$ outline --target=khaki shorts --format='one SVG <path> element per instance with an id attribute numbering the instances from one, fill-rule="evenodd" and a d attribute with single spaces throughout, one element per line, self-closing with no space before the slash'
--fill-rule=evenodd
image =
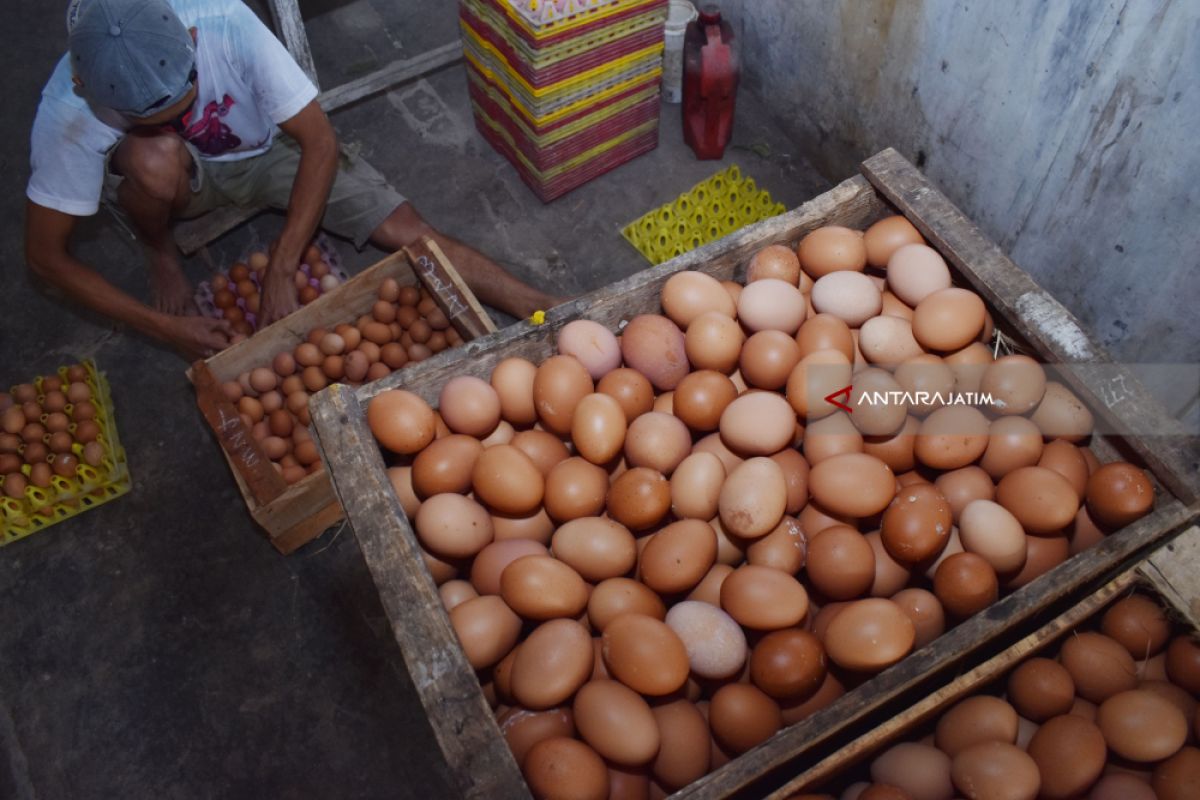
<path id="1" fill-rule="evenodd" d="M 187 219 L 200 216 L 220 206 L 269 207 L 286 211 L 300 160 L 300 147 L 289 137 L 277 136 L 269 150 L 261 155 L 236 161 L 214 161 L 203 159 L 190 142 L 184 141 L 197 168 L 191 180 L 192 197 L 179 217 Z M 406 198 L 390 186 L 381 174 L 363 160 L 339 151 L 338 168 L 320 225 L 325 230 L 348 239 L 361 249 L 375 230 Z M 122 178 L 109 171 L 106 188 L 115 201 L 115 191 Z"/>

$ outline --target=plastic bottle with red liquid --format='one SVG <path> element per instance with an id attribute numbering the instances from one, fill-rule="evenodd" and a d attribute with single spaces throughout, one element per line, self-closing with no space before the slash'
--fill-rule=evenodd
<path id="1" fill-rule="evenodd" d="M 700 12 L 698 19 L 688 24 L 684 42 L 683 130 L 685 141 L 700 160 L 721 158 L 731 136 L 740 67 L 734 47 L 733 29 L 722 17 L 716 5 L 706 5 Z"/>

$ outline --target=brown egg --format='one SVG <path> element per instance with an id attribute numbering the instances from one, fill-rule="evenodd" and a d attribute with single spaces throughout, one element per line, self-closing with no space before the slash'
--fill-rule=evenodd
<path id="1" fill-rule="evenodd" d="M 793 576 L 775 568 L 753 565 L 742 565 L 726 577 L 721 586 L 720 595 L 721 608 L 742 625 L 755 630 L 775 630 L 797 625 L 804 617 L 808 610 L 809 604 L 807 593 L 804 588 Z"/>
<path id="2" fill-rule="evenodd" d="M 47 415 L 44 424 L 47 432 L 52 433 L 66 431 L 70 425 L 71 421 L 69 417 L 64 413 L 60 412 L 54 412 Z"/>
<path id="3" fill-rule="evenodd" d="M 1037 427 L 1025 417 L 1002 417 L 991 421 L 987 446 L 979 464 L 992 478 L 997 480 L 1017 468 L 1037 465 L 1043 450 L 1043 441 L 1041 433 Z"/>
<path id="4" fill-rule="evenodd" d="M 809 487 L 812 497 L 824 508 L 835 514 L 843 514 L 855 517 L 867 517 L 881 512 L 888 506 L 895 494 L 895 478 L 890 468 L 877 458 L 859 453 L 847 453 L 828 458 L 813 464 L 809 478 Z"/>
<path id="5" fill-rule="evenodd" d="M 731 450 L 744 456 L 766 456 L 777 452 L 792 443 L 796 428 L 796 416 L 788 402 L 774 392 L 757 391 L 744 394 L 727 405 L 721 415 L 719 424 L 721 439 Z"/>
<path id="6" fill-rule="evenodd" d="M 875 570 L 872 584 L 868 591 L 869 595 L 875 597 L 891 597 L 905 587 L 909 582 L 912 576 L 911 569 L 893 559 L 884 546 L 879 531 L 873 531 L 865 535 L 866 540 L 871 547 L 874 555 Z"/>
<path id="7" fill-rule="evenodd" d="M 634 766 L 648 763 L 658 754 L 661 741 L 658 727 L 651 708 L 641 696 L 622 684 L 611 680 L 598 680 L 585 684 L 575 697 L 572 708 L 580 736 L 603 757 L 619 765 Z"/>
<path id="8" fill-rule="evenodd" d="M 1145 515 L 1152 508 L 1154 500 L 1154 489 L 1142 470 L 1126 462 L 1113 462 L 1099 467 L 1088 479 L 1086 494 L 1089 517 L 1110 530 L 1121 528 Z"/>
<path id="9" fill-rule="evenodd" d="M 1155 693 L 1143 690 L 1131 690 L 1118 693 L 1108 698 L 1099 707 L 1096 721 L 1110 749 L 1119 756 L 1140 763 L 1161 761 L 1175 754 L 1185 743 L 1189 730 L 1189 722 L 1178 708 L 1167 699 Z"/>
<path id="10" fill-rule="evenodd" d="M 967 466 L 980 457 L 987 448 L 990 423 L 982 413 L 973 407 L 964 405 L 953 405 L 939 408 L 928 415 L 921 424 L 914 445 L 915 454 L 919 462 L 929 467 L 942 470 L 952 470 Z"/>
<path id="11" fill-rule="evenodd" d="M 1200 749 L 1193 747 L 1184 747 L 1179 752 L 1156 767 L 1153 773 L 1152 786 L 1158 800 L 1188 800 L 1195 797 L 1200 789 Z"/>
<path id="12" fill-rule="evenodd" d="M 419 453 L 413 462 L 412 485 L 417 495 L 422 498 L 446 492 L 464 493 L 470 490 L 472 469 L 483 448 L 478 440 L 470 436 L 455 434 L 434 441 Z"/>
<path id="13" fill-rule="evenodd" d="M 608 491 L 606 506 L 610 516 L 633 531 L 647 530 L 663 519 L 670 507 L 670 486 L 666 478 L 655 470 L 643 467 L 636 467 L 623 473 L 614 480 Z M 551 517 L 556 515 L 551 510 Z"/>
<path id="14" fill-rule="evenodd" d="M 1067 479 L 1081 499 L 1085 497 L 1089 472 L 1087 464 L 1080 448 L 1064 440 L 1057 439 L 1045 444 L 1036 465 L 1053 470 Z"/>
<path id="15" fill-rule="evenodd" d="M 795 575 L 804 567 L 807 556 L 807 538 L 799 521 L 792 517 L 784 516 L 774 530 L 765 536 L 754 541 L 746 548 L 745 555 L 747 563 L 775 568 Z"/>
<path id="16" fill-rule="evenodd" d="M 801 358 L 822 350 L 833 350 L 844 354 L 847 364 L 853 362 L 855 349 L 853 337 L 849 328 L 844 321 L 831 314 L 817 314 L 804 322 L 795 337 Z"/>
<path id="17" fill-rule="evenodd" d="M 874 551 L 864 536 L 852 528 L 844 525 L 836 525 L 817 533 L 812 539 L 808 547 L 806 574 L 816 590 L 832 600 L 849 600 L 866 594 L 871 588 L 875 579 L 875 560 Z"/>
<path id="18" fill-rule="evenodd" d="M 36 463 L 31 466 L 29 478 L 29 483 L 37 487 L 44 489 L 50 487 L 52 481 L 53 473 L 51 465 L 43 461 Z M 92 465 L 94 466 L 98 465 L 99 461 Z"/>
<path id="19" fill-rule="evenodd" d="M 447 558 L 463 558 L 475 555 L 493 540 L 493 531 L 491 521 L 486 509 L 475 501 L 462 495 L 449 493 L 432 496 L 421 503 L 415 519 L 415 528 L 422 545 L 429 549 L 433 554 Z"/>
<path id="20" fill-rule="evenodd" d="M 465 601 L 449 612 L 450 621 L 472 668 L 482 669 L 493 665 L 506 655 L 516 643 L 520 632 L 521 622 L 519 617 L 508 608 L 499 596 L 487 595 Z"/>
<path id="21" fill-rule="evenodd" d="M 898 493 L 884 512 L 881 523 L 881 537 L 883 545 L 891 556 L 902 564 L 912 565 L 932 559 L 944 549 L 952 526 L 951 506 L 934 485 L 927 484 L 910 486 Z"/>
<path id="22" fill-rule="evenodd" d="M 1060 383 L 1049 381 L 1046 385 L 1042 400 L 1030 418 L 1048 439 L 1060 438 L 1070 442 L 1078 442 L 1090 434 L 1094 426 L 1093 416 L 1084 404 L 1068 389 Z"/>
<path id="23" fill-rule="evenodd" d="M 512 665 L 511 684 L 513 696 L 521 705 L 533 709 L 545 709 L 559 705 L 572 696 L 588 679 L 592 671 L 594 657 L 590 634 L 580 623 L 570 619 L 554 619 L 542 623 L 523 641 Z"/>
<path id="24" fill-rule="evenodd" d="M 624 443 L 625 458 L 630 467 L 649 467 L 668 477 L 683 459 L 691 452 L 691 436 L 686 426 L 678 417 L 665 413 L 653 411 L 638 417 L 629 424 Z M 619 408 L 615 408 L 613 413 L 619 413 Z"/>
<path id="25" fill-rule="evenodd" d="M 816 229 L 802 238 L 796 250 L 801 267 L 806 274 L 815 279 L 835 271 L 846 270 L 862 272 L 867 262 L 867 252 L 862 232 L 835 225 L 828 225 Z"/>
<path id="26" fill-rule="evenodd" d="M 951 759 L 933 746 L 911 742 L 903 742 L 893 746 L 875 758 L 870 765 L 870 777 L 875 782 L 895 786 L 909 793 L 915 800 L 948 800 L 955 795 L 951 779 Z"/>
<path id="27" fill-rule="evenodd" d="M 1030 756 L 1011 743 L 988 741 L 963 750 L 952 760 L 951 773 L 954 784 L 971 800 L 982 800 L 986 798 L 1002 798 L 1006 800 L 1036 800 L 1041 781 L 1037 765 Z"/>
<path id="28" fill-rule="evenodd" d="M 706 719 L 693 703 L 683 698 L 672 702 L 655 705 L 651 710 L 660 735 L 660 748 L 650 767 L 656 782 L 669 792 L 679 789 L 707 774 L 710 765 L 709 728 Z"/>
<path id="29" fill-rule="evenodd" d="M 859 331 L 858 344 L 865 361 L 891 369 L 910 360 L 924 355 L 922 348 L 913 336 L 910 322 L 900 317 L 881 315 L 865 321 Z"/>
<path id="30" fill-rule="evenodd" d="M 850 417 L 854 424 L 865 436 L 890 436 L 898 432 L 907 420 L 908 414 L 907 405 L 901 397 L 903 390 L 890 374 L 882 369 L 872 367 L 861 370 L 855 374 L 852 391 L 845 401 L 850 408 Z"/>
<path id="31" fill-rule="evenodd" d="M 1042 796 L 1050 800 L 1063 800 L 1079 796 L 1100 777 L 1106 762 L 1107 750 L 1104 738 L 1099 728 L 1091 722 L 1075 715 L 1059 715 L 1046 720 L 1034 734 L 1028 745 L 1028 753 L 1038 766 L 1042 777 Z"/>
<path id="32" fill-rule="evenodd" d="M 999 415 L 1022 415 L 1034 410 L 1041 401 L 1046 389 L 1046 378 L 1044 368 L 1036 360 L 1024 355 L 1007 355 L 996 360 L 985 368 L 982 374 L 979 391 L 991 396 L 990 410 Z"/>
<path id="33" fill-rule="evenodd" d="M 765 693 L 751 684 L 731 683 L 723 686 L 714 693 L 709 710 L 709 722 L 716 741 L 731 754 L 743 753 L 769 738 L 782 726 L 782 717 L 778 704 Z"/>
<path id="34" fill-rule="evenodd" d="M 661 293 L 661 303 L 665 315 L 681 329 L 686 329 L 694 319 L 707 312 L 717 312 L 733 319 L 736 312 L 733 300 L 717 280 L 706 273 L 689 270 L 675 273 L 664 284 Z"/>
<path id="35" fill-rule="evenodd" d="M 471 483 L 477 497 L 490 508 L 502 514 L 517 516 L 531 513 L 542 503 L 545 481 L 534 462 L 520 449 L 511 445 L 497 445 L 485 449 L 477 456 L 471 474 Z"/>
<path id="36" fill-rule="evenodd" d="M 723 680 L 732 678 L 743 672 L 748 650 L 744 632 L 737 622 L 723 610 L 706 602 L 685 600 L 674 605 L 667 614 L 664 621 L 678 636 L 683 643 L 688 655 L 692 677 L 711 680 Z"/>
<path id="37" fill-rule="evenodd" d="M 676 324 L 666 317 L 658 315 L 644 314 L 634 317 L 623 330 L 620 341 L 622 354 L 625 364 L 646 376 L 658 391 L 672 391 L 690 369 L 685 349 L 685 335 Z"/>
<path id="38" fill-rule="evenodd" d="M 537 367 L 526 359 L 513 357 L 502 360 L 493 368 L 490 378 L 490 383 L 499 398 L 502 418 L 517 426 L 529 425 L 536 421 L 537 417 L 533 397 L 533 390 Z"/>
<path id="39" fill-rule="evenodd" d="M 666 616 L 666 609 L 660 597 L 642 583 L 628 578 L 618 577 L 605 580 L 596 585 L 588 600 L 588 620 L 595 630 L 603 632 L 612 620 L 623 614 L 637 614 L 661 620 Z"/>
<path id="40" fill-rule="evenodd" d="M 951 287 L 951 277 L 949 269 L 940 254 L 918 238 L 914 241 L 901 244 L 892 251 L 887 263 L 887 285 L 898 299 L 913 308 L 932 293 Z"/>
<path id="41" fill-rule="evenodd" d="M 674 522 L 655 533 L 642 552 L 639 563 L 642 580 L 648 586 L 661 594 L 671 594 L 689 591 L 696 586 L 716 561 L 717 549 L 716 535 L 711 526 L 703 520 L 691 519 Z"/>
<path id="42" fill-rule="evenodd" d="M 790 247 L 776 244 L 767 246 L 756 252 L 747 265 L 746 276 L 746 284 L 767 278 L 777 279 L 795 285 L 799 285 L 801 270 L 797 255 Z"/>
<path id="43" fill-rule="evenodd" d="M 837 411 L 837 407 L 824 398 L 835 395 L 851 383 L 851 363 L 844 354 L 835 350 L 816 350 L 803 357 L 788 376 L 785 390 L 788 403 L 803 423 L 810 424 Z"/>
<path id="44" fill-rule="evenodd" d="M 570 457 L 570 452 L 562 440 L 550 433 L 540 430 L 532 429 L 516 433 L 509 443 L 523 452 L 529 457 L 543 474 L 547 476 L 556 465 Z"/>
<path id="45" fill-rule="evenodd" d="M 924 240 L 919 232 L 904 216 L 894 215 L 882 219 L 871 225 L 864 234 L 863 239 L 868 264 L 875 267 L 887 267 L 892 256 L 899 248 L 909 244 L 923 244 Z"/>
<path id="46" fill-rule="evenodd" d="M 910 619 L 914 625 L 916 634 L 913 649 L 919 649 L 940 636 L 945 630 L 945 613 L 940 602 L 933 593 L 921 588 L 907 588 L 896 593 L 891 599 Z"/>
<path id="47" fill-rule="evenodd" d="M 989 500 L 974 500 L 964 509 L 959 519 L 960 540 L 965 551 L 978 555 L 985 559 L 999 575 L 1012 575 L 1021 570 L 1025 563 L 1028 549 L 1024 531 L 1017 519 L 1002 506 Z"/>
<path id="48" fill-rule="evenodd" d="M 1200 694 L 1200 645 L 1186 635 L 1175 636 L 1167 648 L 1166 658 L 1166 672 L 1171 682 L 1195 694 Z"/>
<path id="49" fill-rule="evenodd" d="M 935 291 L 923 298 L 915 307 L 912 325 L 914 337 L 925 349 L 941 351 L 953 351 L 965 347 L 978 337 L 984 325 L 986 311 L 983 303 L 977 294 L 965 289 L 952 287 Z"/>
<path id="50" fill-rule="evenodd" d="M 367 411 L 368 424 L 373 434 L 386 448 L 395 453 L 410 454 L 418 452 L 433 440 L 435 427 L 433 410 L 421 397 L 404 390 L 395 389 L 382 392 L 370 400 Z"/>
<path id="51" fill-rule="evenodd" d="M 595 464 L 603 465 L 616 458 L 625 442 L 626 434 L 626 417 L 620 403 L 609 394 L 593 393 L 582 398 L 576 408 L 572 423 L 571 438 L 581 456 Z"/>
<path id="52" fill-rule="evenodd" d="M 769 330 L 781 331 L 790 336 L 796 333 L 807 314 L 806 298 L 795 285 L 780 280 L 767 278 L 747 285 L 740 295 L 737 304 L 737 317 L 742 326 L 750 332 Z"/>
<path id="53" fill-rule="evenodd" d="M 685 340 L 685 355 L 695 369 L 709 369 L 728 374 L 734 370 L 738 362 L 742 346 L 746 336 L 738 322 L 729 316 L 718 312 L 707 312 L 699 316 L 688 325 Z"/>
<path id="54" fill-rule="evenodd" d="M 477 555 L 472 562 L 470 572 L 470 584 L 479 595 L 501 595 L 501 576 L 508 565 L 520 558 L 533 555 L 546 557 L 548 552 L 543 544 L 532 540 L 514 539 L 489 543 Z"/>
<path id="55" fill-rule="evenodd" d="M 831 670 L 826 673 L 826 677 L 820 688 L 808 700 L 798 701 L 781 701 L 781 709 L 785 725 L 791 725 L 829 706 L 846 692 L 845 687 Z"/>
<path id="56" fill-rule="evenodd" d="M 645 376 L 635 370 L 625 367 L 612 370 L 603 376 L 596 387 L 596 391 L 612 396 L 621 406 L 625 414 L 626 423 L 632 422 L 637 417 L 652 410 L 655 398 L 653 386 Z"/>
<path id="57" fill-rule="evenodd" d="M 725 468 L 718 457 L 709 452 L 693 452 L 679 464 L 670 478 L 671 510 L 678 518 L 708 520 L 718 514 L 720 489 L 726 478 Z"/>
<path id="58" fill-rule="evenodd" d="M 543 502 L 550 517 L 559 523 L 578 518 L 597 516 L 606 508 L 606 494 L 609 490 L 608 476 L 604 469 L 578 457 L 573 457 L 557 463 L 546 476 Z M 634 478 L 627 479 L 625 490 L 633 489 L 633 483 L 644 473 L 637 473 Z M 662 482 L 667 504 L 669 504 L 669 489 L 665 479 L 657 476 Z M 633 505 L 636 501 L 637 491 L 626 501 Z M 622 520 L 614 515 L 614 519 L 625 524 Z M 658 475 L 650 470 L 644 471 Z M 514 442 L 522 436 L 518 435 Z M 631 471 L 621 476 L 629 475 Z"/>
<path id="59" fill-rule="evenodd" d="M 24 495 L 29 482 L 27 478 L 20 472 L 14 471 L 2 476 L 4 493 L 10 498 L 19 500 L 24 498 Z"/>
<path id="60" fill-rule="evenodd" d="M 575 618 L 585 610 L 588 599 L 588 587 L 578 573 L 563 561 L 536 554 L 517 557 L 502 570 L 500 577 L 500 594 L 510 608 L 527 620 L 544 620 L 562 617 Z"/>
<path id="61" fill-rule="evenodd" d="M 959 753 L 977 744 L 993 741 L 1011 744 L 1016 743 L 1018 730 L 1018 716 L 1016 711 L 1007 701 L 987 695 L 978 695 L 961 700 L 943 714 L 937 723 L 935 734 L 936 746 L 952 758 L 956 757 Z"/>
<path id="62" fill-rule="evenodd" d="M 1159 604 L 1140 594 L 1133 594 L 1116 601 L 1103 615 L 1101 625 L 1101 631 L 1124 646 L 1135 659 L 1146 659 L 1159 653 L 1165 648 L 1170 638 L 1171 627 L 1165 613 Z"/>
<path id="63" fill-rule="evenodd" d="M 78 422 L 95 418 L 97 413 L 94 404 L 88 401 L 83 401 L 75 405 L 71 413 L 72 419 Z"/>
<path id="64" fill-rule="evenodd" d="M 779 523 L 783 516 L 787 502 L 787 486 L 783 471 L 776 462 L 769 458 L 757 457 L 749 459 L 732 470 L 721 487 L 718 503 L 719 514 L 723 526 L 731 534 L 745 538 L 757 538 L 770 533 Z"/>
<path id="65" fill-rule="evenodd" d="M 451 431 L 475 437 L 485 437 L 493 431 L 500 420 L 501 406 L 499 395 L 491 385 L 479 378 L 468 376 L 457 376 L 444 384 L 439 397 L 439 412 Z"/>
<path id="66" fill-rule="evenodd" d="M 634 537 L 625 527 L 610 519 L 599 517 L 585 517 L 572 520 L 562 525 L 553 533 L 552 547 L 555 557 L 572 567 L 587 581 L 596 582 L 626 574 L 634 566 L 637 556 Z"/>
<path id="67" fill-rule="evenodd" d="M 608 800 L 610 787 L 608 769 L 600 755 L 586 744 L 574 739 L 556 736 L 542 740 L 531 747 L 521 763 L 522 771 L 529 788 L 536 800 L 556 800 L 563 797 L 572 800 Z"/>
<path id="68" fill-rule="evenodd" d="M 743 345 L 739 361 L 739 370 L 749 386 L 765 389 L 780 389 L 785 385 L 792 370 L 800 359 L 800 348 L 793 337 L 779 330 L 764 330 L 753 334 Z"/>
<path id="69" fill-rule="evenodd" d="M 532 514 L 521 516 L 512 516 L 493 514 L 492 519 L 494 531 L 494 541 L 505 541 L 519 539 L 530 539 L 545 545 L 549 545 L 554 528 L 554 524 L 543 507 Z"/>
<path id="70" fill-rule="evenodd" d="M 1092 787 L 1087 796 L 1087 800 L 1158 800 L 1158 796 L 1144 778 L 1127 773 L 1115 772 L 1101 777 Z"/>
<path id="71" fill-rule="evenodd" d="M 744 458 L 730 450 L 725 444 L 718 433 L 713 433 L 699 439 L 693 446 L 693 453 L 700 452 L 707 452 L 717 456 L 728 473 L 744 462 Z"/>
<path id="72" fill-rule="evenodd" d="M 878 284 L 870 277 L 858 272 L 843 271 L 828 274 L 816 280 L 808 296 L 815 311 L 819 313 L 828 313 L 842 320 L 851 328 L 857 328 L 870 318 L 879 314 L 882 306 L 881 292 Z"/>
<path id="73" fill-rule="evenodd" d="M 973 615 L 995 602 L 998 598 L 999 584 L 995 570 L 984 558 L 973 553 L 963 552 L 948 556 L 937 569 L 934 578 L 934 592 L 946 610 L 952 615 L 961 619 Z"/>
<path id="74" fill-rule="evenodd" d="M 1078 497 L 1068 481 L 1056 472 L 1043 467 L 1030 466 L 1016 469 L 1004 476 L 997 485 L 996 501 L 1012 513 L 1029 534 L 1051 535 L 1061 531 L 1072 523 L 1079 506 Z"/>
<path id="75" fill-rule="evenodd" d="M 411 466 L 389 467 L 387 471 L 388 478 L 406 516 L 410 520 L 414 519 L 421 502 L 412 488 Z"/>
<path id="76" fill-rule="evenodd" d="M 787 487 L 787 504 L 785 508 L 785 514 L 798 514 L 808 501 L 808 478 L 810 469 L 808 464 L 798 450 L 789 448 L 778 452 L 770 456 L 782 469 Z"/>
<path id="77" fill-rule="evenodd" d="M 605 663 L 613 677 L 643 695 L 660 696 L 672 693 L 682 687 L 688 677 L 689 665 L 686 648 L 676 633 L 662 621 L 643 614 L 627 613 L 610 620 L 603 631 L 603 655 Z"/>
<path id="78" fill-rule="evenodd" d="M 1098 633 L 1085 632 L 1075 634 L 1064 642 L 1059 657 L 1062 666 L 1069 672 L 1074 683 L 1077 695 L 1093 703 L 1102 703 L 1113 695 L 1136 688 L 1138 680 L 1134 663 L 1128 651 L 1115 640 Z"/>
<path id="79" fill-rule="evenodd" d="M 751 683 L 776 700 L 796 701 L 808 699 L 814 695 L 824 682 L 827 670 L 827 661 L 824 649 L 817 637 L 806 631 L 796 628 L 789 628 L 770 632 L 756 643 L 750 658 L 749 671 Z"/>
<path id="80" fill-rule="evenodd" d="M 1007 578 L 1004 584 L 1005 590 L 1013 590 L 1026 585 L 1065 561 L 1070 556 L 1070 543 L 1066 536 L 1039 536 L 1026 536 L 1026 559 L 1024 567 L 1014 576 Z"/>
<path id="81" fill-rule="evenodd" d="M 557 355 L 547 359 L 538 367 L 533 386 L 533 398 L 539 419 L 548 430 L 561 436 L 569 435 L 575 408 L 580 400 L 594 390 L 592 380 L 585 367 L 573 356 Z"/>
<path id="82" fill-rule="evenodd" d="M 880 671 L 897 662 L 911 651 L 915 640 L 915 628 L 911 620 L 895 602 L 881 598 L 869 598 L 848 603 L 830 622 L 823 640 L 828 655 L 833 662 L 846 669 L 871 673 Z"/>

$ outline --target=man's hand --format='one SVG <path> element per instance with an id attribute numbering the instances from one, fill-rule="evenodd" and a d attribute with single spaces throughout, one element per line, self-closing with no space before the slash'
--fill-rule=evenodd
<path id="1" fill-rule="evenodd" d="M 295 283 L 295 265 L 288 269 L 277 255 L 273 255 L 263 280 L 263 289 L 257 326 L 259 330 L 298 309 L 299 305 Z"/>
<path id="2" fill-rule="evenodd" d="M 231 342 L 232 329 L 228 321 L 199 316 L 167 316 L 163 329 L 163 338 L 179 350 L 189 362 L 211 356 L 229 346 Z"/>

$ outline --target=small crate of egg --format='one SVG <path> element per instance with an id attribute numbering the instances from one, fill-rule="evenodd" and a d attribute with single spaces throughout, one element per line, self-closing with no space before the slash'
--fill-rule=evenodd
<path id="1" fill-rule="evenodd" d="M 391 372 L 462 343 L 463 339 L 426 289 L 401 285 L 393 278 L 385 278 L 378 288 L 378 298 L 368 311 L 354 320 L 329 327 L 314 327 L 300 344 L 277 352 L 267 364 L 241 373 L 221 386 L 227 399 L 235 405 L 243 420 L 290 485 L 321 469 L 318 451 L 309 434 L 309 397 L 334 382 L 356 386 L 385 377 Z"/>
<path id="2" fill-rule="evenodd" d="M 261 299 L 262 278 L 270 259 L 266 252 L 255 250 L 249 252 L 226 271 L 218 273 L 198 286 L 195 298 L 198 306 L 206 316 L 229 320 L 238 341 L 253 334 L 258 328 L 258 316 Z M 347 278 L 336 251 L 322 234 L 310 244 L 295 272 L 294 279 L 300 305 L 306 305 L 345 282 Z"/>
<path id="3" fill-rule="evenodd" d="M 91 360 L 59 368 L 55 374 L 41 376 L 0 393 L 0 545 L 7 544 L 128 492 L 131 484 L 124 451 L 119 442 L 108 383 Z"/>
<path id="4" fill-rule="evenodd" d="M 1129 570 L 1012 648 L 981 665 L 793 779 L 775 796 L 789 800 L 909 800 L 1079 798 L 1090 800 L 1192 800 L 1200 795 L 1200 649 L 1195 632 L 1152 586 L 1140 585 L 1135 570 Z M 1195 587 L 1180 586 L 1177 596 L 1196 598 Z M 1179 538 L 1200 538 L 1194 527 Z M 1158 555 L 1173 559 L 1177 556 L 1162 550 Z"/>
<path id="5" fill-rule="evenodd" d="M 862 232 L 829 225 L 804 236 L 797 249 L 773 244 L 753 255 L 744 285 L 692 270 L 675 273 L 661 288 L 659 313 L 637 314 L 617 334 L 591 319 L 569 321 L 557 335 L 557 353 L 537 362 L 514 356 L 498 361 L 488 377 L 461 375 L 443 383 L 435 407 L 413 391 L 389 389 L 370 399 L 365 420 L 390 460 L 389 475 L 465 651 L 497 709 L 497 721 L 536 798 L 554 796 L 557 763 L 602 782 L 610 769 L 645 771 L 664 793 L 681 788 L 815 712 L 1078 552 L 1151 511 L 1156 491 L 1142 469 L 1125 462 L 1100 463 L 1081 443 L 1092 431 L 1092 417 L 1067 388 L 1047 381 L 1042 365 L 1026 355 L 992 356 L 992 323 L 978 294 L 953 285 L 947 264 L 906 219 L 893 215 Z M 989 392 L 994 401 L 984 408 L 950 402 L 872 407 L 862 401 L 864 392 L 935 392 Z M 826 399 L 833 390 L 853 384 L 845 412 Z"/>

